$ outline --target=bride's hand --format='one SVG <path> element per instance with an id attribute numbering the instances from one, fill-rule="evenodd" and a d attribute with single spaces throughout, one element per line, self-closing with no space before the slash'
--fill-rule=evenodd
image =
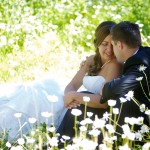
<path id="1" fill-rule="evenodd" d="M 66 108 L 70 108 L 75 107 L 80 105 L 80 104 L 74 97 L 76 96 L 74 96 L 76 93 L 76 91 L 73 91 L 66 93 L 64 97 L 64 105 Z"/>
<path id="2" fill-rule="evenodd" d="M 70 109 L 81 105 L 80 104 L 78 101 L 74 100 L 73 100 L 66 108 Z"/>
<path id="3" fill-rule="evenodd" d="M 80 69 L 81 68 L 84 66 L 88 67 L 87 68 L 93 63 L 93 59 L 94 55 L 90 55 L 92 56 L 88 56 L 87 55 L 86 60 L 83 60 L 80 65 Z"/>

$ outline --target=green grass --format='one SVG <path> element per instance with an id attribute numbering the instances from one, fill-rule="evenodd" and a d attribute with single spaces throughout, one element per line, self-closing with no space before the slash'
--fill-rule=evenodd
<path id="1" fill-rule="evenodd" d="M 148 13 L 150 8 L 148 4 L 149 0 L 142 1 L 142 0 L 135 1 L 131 0 L 127 3 L 123 0 L 118 1 L 114 0 L 104 0 L 100 1 L 90 0 L 82 0 L 79 2 L 75 0 L 55 0 L 51 1 L 47 0 L 9 0 L 0 0 L 0 69 L 1 67 L 0 76 L 0 83 L 32 80 L 44 74 L 51 74 L 51 73 L 63 76 L 63 75 L 67 78 L 71 78 L 78 68 L 81 60 L 85 55 L 93 53 L 94 49 L 93 45 L 94 31 L 99 23 L 105 20 L 112 20 L 118 22 L 122 20 L 128 20 L 136 22 L 140 25 L 143 41 L 143 45 L 148 45 L 150 41 L 149 29 L 150 17 Z"/>

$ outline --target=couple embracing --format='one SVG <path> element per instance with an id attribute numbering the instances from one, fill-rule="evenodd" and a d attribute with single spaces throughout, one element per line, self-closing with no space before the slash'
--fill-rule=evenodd
<path id="1" fill-rule="evenodd" d="M 109 112 L 108 101 L 112 99 L 116 101 L 115 108 L 121 109 L 119 116 L 120 116 L 117 123 L 120 125 L 115 128 L 118 133 L 123 133 L 123 130 L 121 126 L 125 124 L 125 117 L 136 117 L 134 118 L 143 117 L 144 119 L 144 123 L 148 126 L 150 125 L 149 118 L 148 120 L 150 114 L 145 114 L 138 108 L 142 105 L 145 106 L 149 111 L 150 107 L 150 92 L 149 88 L 150 82 L 150 47 L 143 47 L 142 44 L 139 26 L 137 24 L 127 21 L 123 21 L 117 24 L 111 21 L 107 21 L 100 24 L 97 28 L 95 32 L 95 38 L 94 43 L 96 48 L 96 52 L 94 57 L 92 57 L 92 62 L 90 57 L 88 58 L 77 74 L 70 83 L 65 89 L 66 93 L 64 97 L 64 103 L 66 107 L 71 108 L 76 107 L 84 113 L 84 104 L 83 97 L 88 96 L 91 100 L 86 104 L 88 105 L 87 112 L 93 112 L 94 116 L 103 117 L 103 115 L 106 111 Z M 60 136 L 67 135 L 71 137 L 71 138 L 75 136 L 74 123 L 74 117 L 71 113 L 72 109 L 69 109 L 66 114 L 57 132 L 60 133 Z M 76 90 L 81 83 L 77 78 L 78 73 L 83 79 L 83 85 L 89 89 L 88 92 L 76 92 Z M 84 114 L 78 117 L 79 122 L 84 119 Z M 98 139 L 100 144 L 103 138 L 101 133 Z M 134 128 L 136 132 L 140 128 L 136 124 Z M 128 101 L 122 104 L 122 100 L 126 100 Z M 76 83 L 73 86 L 72 82 Z M 70 92 L 67 91 L 71 88 Z M 132 100 L 136 100 L 136 102 Z"/>

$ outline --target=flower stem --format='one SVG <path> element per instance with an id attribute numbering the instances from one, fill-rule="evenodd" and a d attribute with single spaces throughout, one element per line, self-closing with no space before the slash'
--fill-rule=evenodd
<path id="1" fill-rule="evenodd" d="M 114 128 L 116 131 L 116 119 L 117 117 L 115 113 L 114 118 Z"/>
<path id="2" fill-rule="evenodd" d="M 142 85 L 141 81 L 140 80 L 140 84 L 143 92 L 147 99 L 150 101 L 150 100 L 147 96 Z"/>
<path id="3" fill-rule="evenodd" d="M 112 114 L 112 106 L 110 106 L 110 114 Z M 111 121 L 112 117 L 111 119 L 112 115 L 109 120 L 109 124 L 111 124 Z"/>
<path id="4" fill-rule="evenodd" d="M 123 105 L 123 103 L 121 103 L 119 116 L 118 117 L 116 124 L 118 124 L 118 123 L 122 109 Z"/>
<path id="5" fill-rule="evenodd" d="M 138 105 L 136 106 L 140 106 L 140 105 L 137 100 L 133 97 L 132 100 Z"/>
<path id="6" fill-rule="evenodd" d="M 20 119 L 18 118 L 19 125 L 20 129 L 21 139 L 23 136 L 22 129 Z"/>
<path id="7" fill-rule="evenodd" d="M 74 124 L 75 136 L 77 139 L 77 124 L 76 126 L 77 122 L 77 116 L 75 116 L 74 120 Z"/>
<path id="8" fill-rule="evenodd" d="M 64 143 L 64 150 L 65 150 L 66 146 L 66 140 Z"/>
<path id="9" fill-rule="evenodd" d="M 55 126 L 54 121 L 54 116 L 53 107 L 54 107 L 52 103 L 51 107 L 52 105 L 51 111 L 52 109 L 52 115 L 53 113 L 52 118 L 52 122 L 53 128 Z"/>
<path id="10" fill-rule="evenodd" d="M 86 113 L 87 107 L 87 103 L 85 103 L 84 114 L 84 120 L 86 117 Z"/>
<path id="11" fill-rule="evenodd" d="M 149 97 L 150 95 L 150 91 L 148 81 L 147 77 L 144 71 L 143 72 L 145 76 L 148 89 Z"/>
<path id="12" fill-rule="evenodd" d="M 112 123 L 113 121 L 114 123 L 115 124 L 121 128 L 122 128 L 119 124 L 110 118 L 108 119 L 111 119 Z"/>

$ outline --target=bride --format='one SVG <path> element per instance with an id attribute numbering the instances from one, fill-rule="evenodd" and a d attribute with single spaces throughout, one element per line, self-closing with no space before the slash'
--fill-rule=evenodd
<path id="1" fill-rule="evenodd" d="M 35 122 L 41 123 L 45 122 L 48 117 L 48 126 L 54 125 L 57 130 L 67 110 L 66 106 L 67 107 L 70 102 L 70 96 L 72 96 L 72 93 L 77 93 L 78 89 L 83 85 L 87 91 L 94 93 L 99 93 L 100 89 L 103 85 L 106 82 L 117 77 L 121 71 L 121 66 L 116 60 L 112 49 L 110 31 L 111 28 L 115 23 L 111 21 L 105 21 L 98 26 L 95 32 L 95 38 L 94 42 L 96 49 L 96 54 L 93 56 L 87 58 L 86 64 L 82 66 L 68 85 L 66 86 L 65 91 L 62 90 L 58 82 L 51 78 L 39 81 L 34 81 L 28 84 L 11 84 L 13 85 L 6 84 L 0 85 L 0 132 L 9 131 L 9 138 L 11 139 L 19 137 L 19 130 L 21 125 L 22 134 L 27 134 L 30 130 L 32 126 L 31 123 L 31 119 L 37 120 Z M 75 106 L 72 102 L 69 107 Z M 101 107 L 106 107 L 101 104 L 100 108 Z M 21 123 L 19 125 L 18 119 Z M 78 104 L 76 101 L 74 103 Z"/>

